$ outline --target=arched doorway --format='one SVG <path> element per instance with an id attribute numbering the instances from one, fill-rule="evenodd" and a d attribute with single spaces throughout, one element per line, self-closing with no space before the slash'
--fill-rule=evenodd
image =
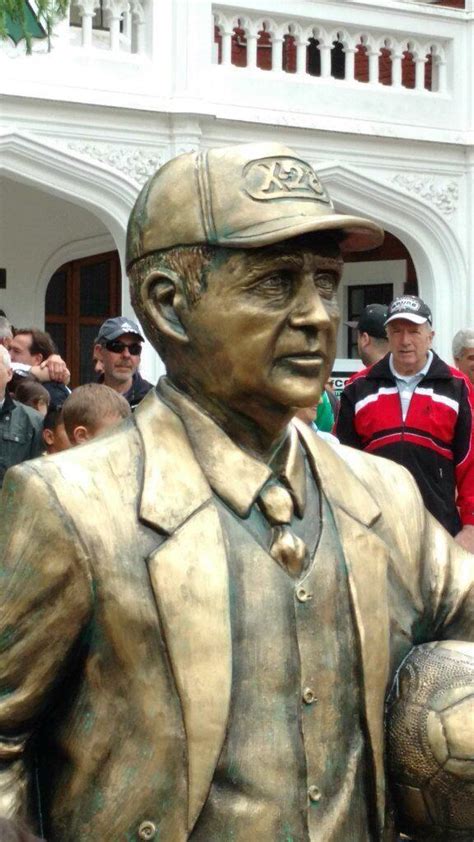
<path id="1" fill-rule="evenodd" d="M 340 298 L 340 305 L 343 318 L 342 333 L 339 338 L 340 342 L 337 356 L 349 359 L 358 359 L 357 342 L 357 330 L 347 326 L 346 321 L 357 321 L 364 307 L 373 303 L 388 304 L 397 296 L 403 294 L 418 294 L 418 279 L 412 256 L 403 242 L 390 232 L 386 232 L 383 244 L 378 248 L 366 253 L 350 253 L 345 256 L 345 267 Z"/>
<path id="2" fill-rule="evenodd" d="M 119 257 L 117 250 L 74 260 L 64 264 L 55 272 L 48 283 L 45 299 L 45 326 L 57 344 L 60 353 L 67 362 L 71 372 L 71 385 L 76 386 L 94 379 L 92 364 L 92 350 L 95 337 L 102 322 L 106 319 L 121 314 L 121 278 Z"/>

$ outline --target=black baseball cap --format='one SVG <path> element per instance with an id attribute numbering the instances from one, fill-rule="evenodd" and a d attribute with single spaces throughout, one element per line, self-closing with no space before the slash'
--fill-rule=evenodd
<path id="1" fill-rule="evenodd" d="M 136 335 L 142 342 L 144 339 L 137 324 L 133 321 L 125 317 L 114 317 L 106 320 L 101 326 L 97 337 L 96 342 L 103 345 L 108 342 L 112 341 L 125 334 L 129 334 Z"/>
<path id="2" fill-rule="evenodd" d="M 365 332 L 375 338 L 387 339 L 385 325 L 387 317 L 387 306 L 376 303 L 366 305 L 357 321 L 348 321 L 345 324 L 352 328 L 356 328 L 360 332 Z"/>
<path id="3" fill-rule="evenodd" d="M 410 321 L 416 324 L 422 324 L 426 322 L 432 325 L 432 314 L 430 309 L 422 299 L 416 296 L 406 295 L 394 299 L 389 306 L 385 325 L 396 319 L 402 319 Z"/>

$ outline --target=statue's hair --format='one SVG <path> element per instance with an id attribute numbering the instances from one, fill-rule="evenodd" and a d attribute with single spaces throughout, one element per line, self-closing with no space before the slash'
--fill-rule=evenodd
<path id="1" fill-rule="evenodd" d="M 474 329 L 469 328 L 460 330 L 455 334 L 452 343 L 452 348 L 453 358 L 456 359 L 460 358 L 464 349 L 474 348 Z"/>
<path id="2" fill-rule="evenodd" d="M 207 271 L 217 250 L 216 247 L 206 245 L 177 246 L 165 251 L 155 252 L 142 258 L 134 263 L 129 269 L 129 273 L 132 303 L 138 315 L 148 337 L 152 343 L 160 352 L 164 353 L 164 345 L 162 337 L 153 321 L 148 317 L 143 307 L 141 295 L 141 285 L 145 276 L 154 271 L 171 272 L 179 276 L 182 281 L 184 294 L 189 307 L 196 303 L 207 286 Z"/>

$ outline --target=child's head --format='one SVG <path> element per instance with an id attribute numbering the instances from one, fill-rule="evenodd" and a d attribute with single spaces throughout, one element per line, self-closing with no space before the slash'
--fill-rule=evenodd
<path id="1" fill-rule="evenodd" d="M 63 416 L 66 432 L 72 445 L 80 444 L 94 438 L 105 430 L 117 424 L 131 414 L 130 406 L 124 397 L 109 387 L 102 384 L 90 383 L 76 388 L 66 400 L 63 406 Z"/>
<path id="2" fill-rule="evenodd" d="M 62 408 L 51 404 L 43 422 L 43 428 L 42 437 L 48 454 L 60 452 L 66 449 L 70 448 L 71 444 L 65 430 L 62 412 Z"/>
<path id="3" fill-rule="evenodd" d="M 21 403 L 29 406 L 37 410 L 44 416 L 46 416 L 50 402 L 50 396 L 47 390 L 43 385 L 32 378 L 23 378 L 16 387 L 14 395 L 15 400 Z"/>

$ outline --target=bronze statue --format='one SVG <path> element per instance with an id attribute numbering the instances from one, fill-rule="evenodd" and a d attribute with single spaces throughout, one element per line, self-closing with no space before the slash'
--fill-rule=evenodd
<path id="1" fill-rule="evenodd" d="M 472 560 L 425 511 L 413 479 L 396 464 L 343 448 L 343 459 L 302 423 L 290 422 L 299 407 L 316 404 L 333 362 L 339 314 L 335 296 L 345 250 L 370 248 L 382 242 L 382 231 L 373 222 L 336 213 L 313 168 L 283 145 L 266 143 L 186 154 L 165 164 L 143 189 L 129 222 L 128 263 L 134 304 L 145 331 L 166 362 L 167 375 L 127 421 L 104 438 L 43 461 L 30 462 L 7 473 L 1 506 L 0 707 L 0 803 L 4 816 L 30 816 L 31 829 L 51 842 L 159 840 L 163 842 L 361 842 L 396 839 L 384 768 L 384 699 L 396 669 L 413 644 L 433 639 L 473 637 Z"/>

